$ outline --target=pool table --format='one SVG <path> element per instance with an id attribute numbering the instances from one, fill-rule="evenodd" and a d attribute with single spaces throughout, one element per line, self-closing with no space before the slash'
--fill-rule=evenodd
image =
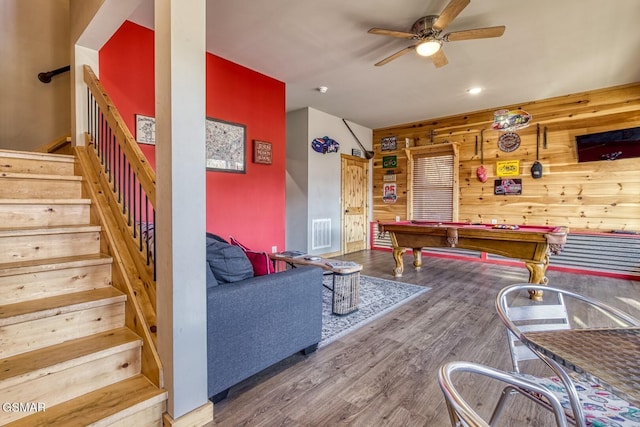
<path id="1" fill-rule="evenodd" d="M 385 222 L 378 222 L 378 229 L 381 234 L 389 233 L 393 248 L 393 254 L 396 264 L 393 275 L 400 278 L 404 270 L 403 255 L 408 248 L 413 248 L 414 266 L 418 271 L 422 265 L 421 249 L 425 247 L 447 247 L 467 249 L 491 253 L 524 261 L 529 272 L 529 283 L 547 284 L 545 275 L 551 253 L 558 254 L 565 244 L 569 228 L 563 226 L 497 225 L 456 222 L 415 221 Z M 532 299 L 541 299 L 542 293 L 531 295 Z"/>

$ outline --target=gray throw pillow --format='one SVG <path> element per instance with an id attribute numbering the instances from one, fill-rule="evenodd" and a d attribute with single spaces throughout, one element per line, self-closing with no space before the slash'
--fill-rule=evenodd
<path id="1" fill-rule="evenodd" d="M 229 283 L 238 281 L 253 277 L 253 268 L 249 260 L 243 250 L 239 247 L 222 242 L 207 236 L 206 243 L 206 248 L 207 252 L 206 257 L 208 265 L 218 284 Z M 207 283 L 208 287 L 214 284 Z"/>

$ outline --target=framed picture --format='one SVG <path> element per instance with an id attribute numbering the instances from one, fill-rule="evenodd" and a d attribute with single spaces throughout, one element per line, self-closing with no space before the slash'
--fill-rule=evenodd
<path id="1" fill-rule="evenodd" d="M 397 156 L 383 156 L 383 160 L 382 162 L 383 168 L 396 168 L 397 166 Z"/>
<path id="2" fill-rule="evenodd" d="M 381 151 L 392 151 L 397 149 L 397 137 L 395 136 L 388 136 L 390 137 L 386 137 L 382 138 L 381 143 Z"/>
<path id="3" fill-rule="evenodd" d="M 143 144 L 148 144 L 155 145 L 155 118 L 153 117 L 136 114 L 135 116 L 136 122 L 136 142 Z"/>
<path id="4" fill-rule="evenodd" d="M 207 170 L 213 170 L 240 173 L 246 173 L 246 168 L 245 156 L 246 150 L 246 126 L 241 124 L 233 123 L 211 118 L 206 118 L 206 166 Z"/>
<path id="5" fill-rule="evenodd" d="M 263 164 L 272 164 L 272 145 L 270 142 L 255 140 L 254 139 L 253 144 L 254 151 L 253 152 L 253 162 Z"/>
<path id="6" fill-rule="evenodd" d="M 499 179 L 494 181 L 494 195 L 518 195 L 522 194 L 522 179 Z"/>

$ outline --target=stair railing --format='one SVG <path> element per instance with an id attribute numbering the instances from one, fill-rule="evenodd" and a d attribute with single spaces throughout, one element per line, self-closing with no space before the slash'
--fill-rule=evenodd
<path id="1" fill-rule="evenodd" d="M 87 131 L 85 135 L 85 146 L 76 146 L 77 158 L 86 180 L 86 190 L 96 202 L 97 220 L 103 227 L 103 249 L 114 258 L 114 285 L 126 293 L 131 301 L 131 314 L 127 313 L 128 326 L 143 337 L 143 373 L 162 388 L 162 376 L 160 362 L 157 351 L 156 316 L 156 266 L 154 229 L 156 199 L 155 172 L 150 166 L 106 91 L 90 67 L 85 64 L 83 77 L 87 87 Z"/>
<path id="2" fill-rule="evenodd" d="M 93 147 L 119 205 L 130 229 L 130 234 L 137 243 L 138 249 L 151 269 L 155 282 L 155 240 L 152 233 L 155 222 L 156 191 L 155 186 L 155 172 L 149 165 L 146 159 L 107 93 L 89 66 L 85 65 L 84 69 L 88 100 L 88 144 Z"/>

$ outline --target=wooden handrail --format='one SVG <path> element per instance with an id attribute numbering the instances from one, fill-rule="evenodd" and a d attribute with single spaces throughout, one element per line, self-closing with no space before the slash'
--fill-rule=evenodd
<path id="1" fill-rule="evenodd" d="M 138 146 L 135 140 L 106 91 L 92 70 L 90 66 L 84 64 L 84 80 L 95 99 L 107 122 L 114 133 L 116 139 L 122 148 L 125 156 L 131 164 L 152 206 L 156 207 L 156 181 L 155 172 L 148 163 L 144 155 Z"/>
<path id="2" fill-rule="evenodd" d="M 70 136 L 63 136 L 52 141 L 33 150 L 34 152 L 47 153 L 56 153 L 66 149 L 71 146 L 71 141 Z M 68 152 L 71 153 L 71 151 Z"/>
<path id="3" fill-rule="evenodd" d="M 102 225 L 103 250 L 114 258 L 113 285 L 126 293 L 130 302 L 126 315 L 127 325 L 141 336 L 144 342 L 142 371 L 152 382 L 161 387 L 163 382 L 161 364 L 157 351 L 155 259 L 155 247 L 149 237 L 149 225 L 155 222 L 155 205 L 156 201 L 155 172 L 148 163 L 114 104 L 89 66 L 84 65 L 84 80 L 88 87 L 87 130 L 85 137 L 85 146 L 76 146 L 75 150 L 79 166 L 85 178 L 85 192 L 93 199 L 92 219 Z M 148 233 L 143 237 L 145 229 Z"/>

